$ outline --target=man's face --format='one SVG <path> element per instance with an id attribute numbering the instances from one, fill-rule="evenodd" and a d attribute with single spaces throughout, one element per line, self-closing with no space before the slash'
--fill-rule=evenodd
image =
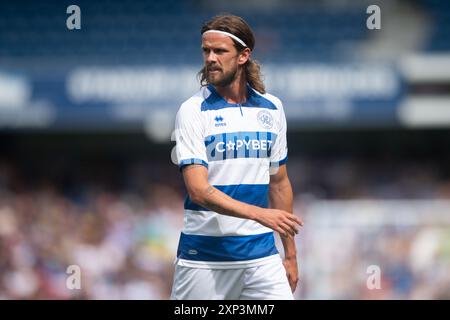
<path id="1" fill-rule="evenodd" d="M 237 51 L 231 38 L 223 34 L 211 32 L 203 35 L 202 40 L 202 45 L 203 57 L 206 69 L 207 82 L 220 87 L 229 85 L 235 78 L 238 70 L 238 67 L 241 62 L 240 56 Z"/>

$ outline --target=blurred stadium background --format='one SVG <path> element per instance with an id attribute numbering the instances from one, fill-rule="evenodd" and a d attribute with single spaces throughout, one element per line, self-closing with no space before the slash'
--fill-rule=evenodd
<path id="1" fill-rule="evenodd" d="M 182 224 L 184 188 L 178 169 L 171 161 L 171 135 L 176 109 L 199 88 L 195 76 L 201 65 L 199 26 L 212 16 L 223 11 L 243 16 L 253 28 L 257 38 L 254 56 L 262 63 L 268 91 L 283 99 L 288 120 L 289 161 L 288 168 L 295 194 L 295 212 L 304 218 L 306 226 L 297 238 L 301 279 L 295 298 L 304 299 L 450 299 L 450 2 L 442 0 L 332 1 L 255 0 L 251 1 L 129 1 L 4 1 L 0 5 L 0 299 L 168 299 L 177 243 Z M 66 289 L 67 266 L 77 264 L 82 270 L 82 290 Z M 68 31 L 66 8 L 73 3 L 81 7 L 81 30 Z M 367 7 L 374 3 L 381 8 L 381 30 L 366 29 Z M 381 268 L 381 290 L 369 290 L 366 286 L 367 268 L 374 264 Z"/>

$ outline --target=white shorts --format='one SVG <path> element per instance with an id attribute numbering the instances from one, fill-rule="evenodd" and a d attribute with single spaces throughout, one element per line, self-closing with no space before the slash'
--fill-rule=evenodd
<path id="1" fill-rule="evenodd" d="M 277 300 L 292 300 L 293 296 L 281 258 L 278 255 L 278 259 L 272 259 L 260 266 L 235 269 L 210 269 L 186 267 L 178 265 L 175 266 L 174 281 L 171 296 L 171 300 Z"/>

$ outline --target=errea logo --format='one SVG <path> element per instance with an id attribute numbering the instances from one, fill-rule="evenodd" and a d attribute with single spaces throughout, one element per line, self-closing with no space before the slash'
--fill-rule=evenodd
<path id="1" fill-rule="evenodd" d="M 224 121 L 224 118 L 220 115 L 218 115 L 214 118 L 215 122 L 215 127 L 226 126 L 226 123 L 222 121 Z"/>

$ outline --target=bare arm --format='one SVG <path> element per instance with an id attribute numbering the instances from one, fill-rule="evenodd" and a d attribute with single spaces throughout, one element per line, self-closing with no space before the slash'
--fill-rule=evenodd
<path id="1" fill-rule="evenodd" d="M 287 211 L 293 215 L 293 194 L 291 185 L 287 174 L 286 165 L 281 165 L 276 174 L 272 175 L 271 178 L 269 188 L 269 197 L 270 203 L 272 208 Z M 292 237 L 288 237 L 282 236 L 281 238 L 285 251 L 285 258 L 296 258 L 296 251 L 294 239 Z"/>
<path id="2" fill-rule="evenodd" d="M 293 215 L 293 194 L 291 185 L 287 174 L 286 165 L 281 165 L 277 172 L 277 173 L 271 176 L 269 191 L 269 197 L 272 208 L 279 209 L 289 212 Z M 285 253 L 285 259 L 284 264 L 286 269 L 287 275 L 292 291 L 294 291 L 297 285 L 298 279 L 297 252 L 294 237 L 280 234 Z"/>
<path id="3" fill-rule="evenodd" d="M 262 208 L 239 201 L 235 200 L 208 183 L 208 173 L 206 168 L 201 165 L 190 165 L 183 168 L 183 176 L 188 193 L 192 201 L 203 207 L 221 214 L 247 219 L 252 219 L 284 235 L 295 235 L 296 231 L 296 224 L 302 224 L 302 221 L 297 217 L 286 211 L 277 209 L 268 209 Z"/>

